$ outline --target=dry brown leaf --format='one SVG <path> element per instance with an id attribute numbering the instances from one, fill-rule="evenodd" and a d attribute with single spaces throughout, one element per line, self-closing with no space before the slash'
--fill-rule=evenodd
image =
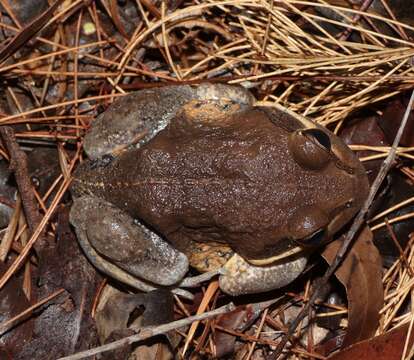
<path id="1" fill-rule="evenodd" d="M 353 360 L 357 359 L 372 360 L 400 360 L 403 354 L 403 350 L 405 345 L 408 332 L 408 324 L 401 326 L 396 329 L 370 339 L 357 343 L 328 357 L 328 360 Z M 408 346 L 408 351 L 412 348 L 414 340 L 414 335 L 412 332 Z"/>
<path id="2" fill-rule="evenodd" d="M 240 333 L 244 331 L 256 321 L 263 310 L 269 306 L 269 303 L 265 302 L 261 304 L 250 304 L 237 307 L 234 311 L 221 315 L 214 320 L 213 319 L 214 327 L 218 326 L 226 329 L 233 330 Z M 220 358 L 231 355 L 234 351 L 236 340 L 236 336 L 232 334 L 217 329 L 214 333 L 215 353 L 215 357 Z"/>
<path id="3" fill-rule="evenodd" d="M 21 278 L 14 277 L 0 292 L 0 322 L 2 324 L 11 318 L 20 313 L 31 305 L 25 296 L 21 288 Z M 34 321 L 26 321 L 0 337 L 0 349 L 8 353 L 11 358 L 19 353 L 24 344 L 20 339 L 24 339 L 29 342 L 33 335 Z M 0 261 L 0 274 L 6 272 L 7 266 Z"/>
<path id="4" fill-rule="evenodd" d="M 379 312 L 384 302 L 384 297 L 382 283 L 382 261 L 378 251 L 372 241 L 373 235 L 367 226 L 359 235 L 349 252 L 346 258 L 334 274 L 346 289 L 348 301 L 348 329 L 342 345 L 344 347 L 373 336 L 377 328 L 379 319 Z M 332 262 L 340 245 L 340 241 L 335 241 L 327 246 L 322 255 L 328 263 Z"/>
<path id="5" fill-rule="evenodd" d="M 114 341 L 130 335 L 144 326 L 159 325 L 173 321 L 173 299 L 171 294 L 168 290 L 160 289 L 148 293 L 136 294 L 126 294 L 111 287 L 107 298 L 101 309 L 97 311 L 96 318 L 96 322 L 101 343 L 106 343 Z M 119 348 L 114 351 L 110 351 L 103 355 L 103 359 L 127 359 L 135 353 L 140 355 L 134 357 L 144 360 L 168 360 L 172 358 L 168 347 L 167 340 L 164 336 L 160 336 L 148 342 L 141 343 L 136 347 L 131 344 Z M 165 335 L 171 341 L 171 332 Z"/>
<path id="6" fill-rule="evenodd" d="M 167 290 L 159 289 L 148 293 L 138 294 L 128 294 L 116 291 L 110 295 L 102 309 L 97 312 L 96 317 L 96 321 L 101 342 L 104 343 L 112 332 L 114 331 L 127 329 L 130 325 L 136 329 L 142 326 L 158 325 L 169 322 L 173 320 L 173 301 L 171 293 Z M 142 315 L 132 324 L 130 324 L 131 320 L 131 314 L 136 310 L 142 308 Z"/>
<path id="7" fill-rule="evenodd" d="M 394 138 L 402 119 L 403 115 L 408 103 L 408 97 L 404 94 L 390 101 L 383 112 L 383 115 L 379 119 L 379 124 L 383 130 L 387 139 L 391 143 L 393 138 Z M 407 124 L 400 142 L 400 145 L 409 147 L 414 146 L 414 111 L 412 110 Z"/>

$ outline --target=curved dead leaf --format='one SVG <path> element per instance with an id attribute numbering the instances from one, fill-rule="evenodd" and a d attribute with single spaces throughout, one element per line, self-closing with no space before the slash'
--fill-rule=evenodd
<path id="1" fill-rule="evenodd" d="M 399 360 L 402 358 L 403 352 L 407 337 L 409 324 L 405 324 L 393 330 L 379 336 L 358 343 L 351 346 L 328 357 L 328 360 L 352 360 L 356 359 L 373 360 Z M 412 332 L 408 345 L 408 349 L 412 348 L 414 340 L 414 335 Z"/>
<path id="2" fill-rule="evenodd" d="M 0 324 L 2 325 L 15 316 L 23 311 L 30 306 L 30 304 L 21 288 L 21 278 L 14 277 L 0 292 Z M 0 337 L 0 348 L 10 354 L 11 359 L 11 355 L 16 356 L 20 353 L 23 343 L 20 339 L 25 339 L 26 342 L 29 342 L 33 335 L 34 323 L 33 321 L 28 321 L 17 326 L 9 332 L 4 334 L 5 330 L 11 330 L 5 327 L 4 326 L 3 332 L 0 325 L 1 336 Z M 0 274 L 2 274 L 6 271 L 7 267 L 3 262 L 0 262 Z M 0 353 L 0 358 L 3 359 L 3 358 Z"/>
<path id="3" fill-rule="evenodd" d="M 172 295 L 168 290 L 160 289 L 147 293 L 137 294 L 129 294 L 121 292 L 113 288 L 109 288 L 105 296 L 102 300 L 105 304 L 99 304 L 96 316 L 96 321 L 101 343 L 109 343 L 131 335 L 142 327 L 163 324 L 173 321 L 173 299 Z M 125 359 L 134 358 L 142 360 L 171 360 L 172 356 L 167 343 L 166 343 L 162 336 L 154 341 L 146 342 L 141 343 L 136 347 L 131 344 L 127 344 L 107 353 L 102 355 L 102 359 Z M 174 334 L 171 332 L 166 334 L 171 344 L 175 341 Z"/>
<path id="4" fill-rule="evenodd" d="M 348 301 L 348 326 L 347 333 L 343 341 L 342 347 L 346 346 L 373 336 L 378 325 L 379 317 L 379 313 L 384 301 L 384 297 L 382 283 L 382 261 L 378 251 L 372 241 L 373 237 L 371 231 L 366 227 L 359 235 L 347 256 L 335 273 L 336 276 L 346 289 Z M 335 241 L 327 246 L 322 255 L 325 260 L 330 264 L 334 259 L 340 245 L 340 241 Z"/>
<path id="5" fill-rule="evenodd" d="M 113 331 L 124 330 L 132 326 L 137 329 L 142 326 L 157 325 L 173 321 L 173 299 L 171 294 L 168 290 L 160 289 L 147 293 L 137 294 L 127 294 L 113 289 L 105 303 L 100 310 L 97 311 L 96 318 L 97 327 L 101 342 L 104 343 Z M 133 324 L 129 324 L 133 311 L 142 307 L 142 315 Z"/>

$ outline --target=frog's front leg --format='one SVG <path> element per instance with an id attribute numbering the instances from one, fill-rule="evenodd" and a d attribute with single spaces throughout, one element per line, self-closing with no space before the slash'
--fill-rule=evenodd
<path id="1" fill-rule="evenodd" d="M 283 259 L 283 262 L 277 262 L 269 265 L 257 266 L 249 263 L 240 256 L 236 254 L 222 267 L 219 281 L 219 285 L 222 290 L 229 295 L 236 296 L 244 294 L 257 293 L 264 292 L 280 288 L 289 284 L 297 278 L 303 271 L 307 263 L 307 256 L 302 254 Z"/>
<path id="2" fill-rule="evenodd" d="M 145 284 L 137 286 L 136 277 L 154 284 L 169 286 L 176 284 L 184 277 L 188 270 L 188 261 L 186 256 L 175 249 L 155 234 L 142 225 L 136 223 L 128 214 L 106 201 L 96 197 L 85 195 L 75 199 L 70 212 L 70 221 L 74 227 L 81 247 L 91 262 L 101 271 L 122 282 L 134 287 L 139 287 L 145 291 L 149 291 Z"/>

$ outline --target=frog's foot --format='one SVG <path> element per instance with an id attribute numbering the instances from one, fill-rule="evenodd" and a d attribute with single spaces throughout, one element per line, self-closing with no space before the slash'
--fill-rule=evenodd
<path id="1" fill-rule="evenodd" d="M 180 284 L 181 287 L 191 287 L 209 279 L 219 273 L 219 283 L 221 290 L 230 295 L 235 296 L 245 294 L 265 292 L 286 286 L 297 278 L 303 271 L 307 263 L 307 255 L 302 249 L 299 253 L 295 247 L 280 255 L 265 259 L 247 261 L 237 254 L 227 245 L 212 242 L 206 243 L 201 243 L 194 241 L 184 251 L 190 262 L 191 266 L 204 273 L 196 277 L 184 279 Z"/>
<path id="2" fill-rule="evenodd" d="M 134 144 L 139 147 L 151 140 L 157 133 L 166 127 L 184 105 L 194 100 L 209 101 L 213 102 L 220 101 L 230 102 L 242 106 L 252 106 L 254 98 L 249 91 L 239 87 L 220 84 L 203 84 L 196 87 L 185 85 L 141 90 L 118 99 L 103 113 L 96 118 L 84 140 L 84 149 L 90 159 L 96 159 L 108 154 L 116 155 L 129 146 Z"/>
<path id="3" fill-rule="evenodd" d="M 285 259 L 286 262 L 275 263 L 267 266 L 257 266 L 250 264 L 236 253 L 224 266 L 221 270 L 221 274 L 219 280 L 219 285 L 222 291 L 233 296 L 252 293 L 258 293 L 277 289 L 287 285 L 297 278 L 303 271 L 307 263 L 307 257 L 302 255 L 289 259 Z"/>
<path id="4" fill-rule="evenodd" d="M 99 198 L 90 196 L 83 196 L 75 199 L 70 214 L 70 222 L 74 226 L 80 244 L 88 258 L 98 269 L 116 279 L 132 286 L 137 287 L 134 276 L 157 285 L 169 286 L 176 284 L 184 277 L 188 270 L 188 258 L 141 224 L 137 225 L 129 215 L 113 205 Z M 147 292 L 152 286 L 148 283 L 148 288 L 140 288 Z"/>

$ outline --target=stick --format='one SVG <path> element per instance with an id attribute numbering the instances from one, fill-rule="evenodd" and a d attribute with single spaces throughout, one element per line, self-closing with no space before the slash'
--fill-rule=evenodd
<path id="1" fill-rule="evenodd" d="M 233 311 L 236 307 L 232 302 L 219 308 L 199 315 L 195 315 L 166 324 L 155 326 L 150 326 L 137 329 L 138 333 L 133 335 L 95 348 L 77 353 L 66 357 L 59 358 L 58 360 L 76 360 L 81 359 L 124 346 L 153 337 L 158 335 L 167 333 L 167 332 L 190 324 L 196 321 L 204 320 L 219 315 Z"/>
<path id="2" fill-rule="evenodd" d="M 348 39 L 349 35 L 352 33 L 353 29 L 350 27 L 348 27 L 342 34 L 339 39 L 340 41 L 344 41 Z M 373 1 L 374 0 L 365 0 L 360 7 L 359 11 L 362 12 L 363 12 L 368 9 L 371 5 Z M 360 14 L 355 14 L 355 15 L 352 20 L 351 25 L 353 25 L 359 21 L 362 15 Z"/>
<path id="3" fill-rule="evenodd" d="M 12 128 L 7 126 L 0 126 L 0 134 L 4 144 L 8 151 L 10 158 L 10 163 L 9 167 L 13 171 L 20 194 L 25 215 L 28 226 L 32 234 L 41 222 L 41 218 L 34 193 L 29 173 L 26 154 L 22 151 L 16 140 L 14 132 Z"/>

